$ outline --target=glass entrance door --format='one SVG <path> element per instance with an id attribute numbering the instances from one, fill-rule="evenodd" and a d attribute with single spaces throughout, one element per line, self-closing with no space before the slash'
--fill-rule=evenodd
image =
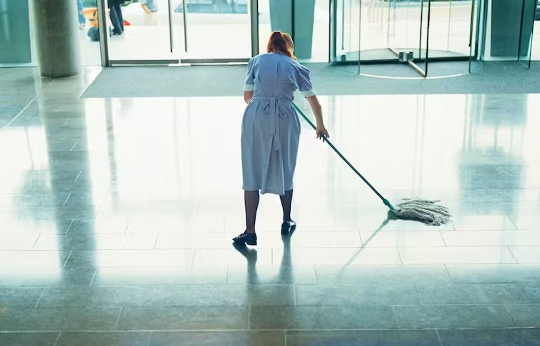
<path id="1" fill-rule="evenodd" d="M 249 0 L 135 0 L 118 4 L 122 0 L 107 0 L 107 19 L 110 36 L 107 45 L 111 64 L 170 64 L 204 62 L 226 62 L 247 61 L 251 55 L 251 29 Z"/>
<path id="2" fill-rule="evenodd" d="M 180 63 L 186 63 L 192 62 L 247 61 L 251 56 L 251 35 L 250 4 L 249 0 L 172 0 L 174 4 L 172 11 L 173 41 L 175 51 L 179 49 Z"/>
<path id="3" fill-rule="evenodd" d="M 477 52 L 473 49 L 475 33 L 476 11 L 475 0 L 334 0 L 332 23 L 334 37 L 332 62 L 336 63 L 372 65 L 365 74 L 403 78 L 420 76 L 428 78 L 428 65 L 435 67 L 429 69 L 434 77 L 457 75 L 469 72 L 469 61 Z M 401 63 L 409 66 L 416 72 L 412 74 L 400 67 L 382 65 L 375 67 L 376 63 Z"/>

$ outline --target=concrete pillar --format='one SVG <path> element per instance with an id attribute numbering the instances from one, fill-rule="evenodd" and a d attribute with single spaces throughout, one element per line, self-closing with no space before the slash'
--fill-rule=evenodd
<path id="1" fill-rule="evenodd" d="M 81 72 L 81 67 L 79 45 L 78 15 L 77 0 L 33 0 L 34 12 L 35 44 L 37 52 L 38 64 L 42 76 L 56 78 L 67 77 L 76 75 Z"/>

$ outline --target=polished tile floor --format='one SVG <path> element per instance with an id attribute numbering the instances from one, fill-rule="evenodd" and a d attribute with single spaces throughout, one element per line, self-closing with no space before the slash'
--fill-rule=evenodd
<path id="1" fill-rule="evenodd" d="M 385 207 L 341 161 L 304 126 L 296 179 L 294 213 L 299 226 L 290 240 L 280 237 L 280 207 L 277 197 L 263 196 L 258 227 L 260 245 L 255 249 L 235 249 L 229 239 L 244 230 L 239 138 L 243 103 L 241 97 L 84 99 L 78 97 L 99 71 L 87 71 L 83 78 L 49 81 L 28 78 L 28 72 L 13 70 L 0 79 L 0 88 L 9 105 L 0 105 L 0 345 L 111 345 L 181 345 L 296 346 L 305 345 L 540 345 L 540 305 L 540 162 L 538 136 L 540 129 L 540 95 L 485 95 L 321 96 L 333 142 L 392 202 L 408 196 L 439 198 L 453 211 L 452 224 L 438 227 L 388 219 Z M 307 109 L 306 101 L 298 100 L 300 107 Z"/>

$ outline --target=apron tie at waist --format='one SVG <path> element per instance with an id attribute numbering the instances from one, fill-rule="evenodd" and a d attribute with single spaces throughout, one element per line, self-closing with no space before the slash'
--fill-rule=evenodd
<path id="1" fill-rule="evenodd" d="M 269 134 L 274 135 L 273 142 L 273 150 L 281 150 L 280 123 L 280 118 L 287 118 L 287 105 L 290 101 L 281 100 L 276 97 L 271 97 L 267 98 L 261 97 L 253 99 L 260 99 L 261 101 L 265 101 L 263 112 L 265 116 L 265 121 L 268 125 L 266 130 L 267 130 Z"/>

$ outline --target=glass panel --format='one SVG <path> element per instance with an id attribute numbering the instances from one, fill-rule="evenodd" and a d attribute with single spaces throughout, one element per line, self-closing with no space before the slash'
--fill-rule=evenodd
<path id="1" fill-rule="evenodd" d="M 485 60 L 517 60 L 521 50 L 520 46 L 524 38 L 519 36 L 522 30 L 523 5 L 525 0 L 511 1 L 496 1 L 490 0 L 488 10 L 488 22 L 486 42 L 486 51 L 484 56 Z"/>
<path id="2" fill-rule="evenodd" d="M 296 11 L 295 12 L 295 37 L 297 54 L 300 61 L 307 62 L 328 62 L 329 58 L 329 4 L 330 0 L 295 0 Z"/>
<path id="3" fill-rule="evenodd" d="M 518 56 L 519 60 L 524 62 L 528 66 L 531 59 L 531 52 L 533 36 L 533 28 L 536 17 L 536 12 L 537 0 L 524 0 L 523 7 L 523 15 L 521 23 L 521 35 L 519 49 L 519 54 Z"/>
<path id="4" fill-rule="evenodd" d="M 359 60 L 360 38 L 360 0 L 337 0 L 337 9 L 335 16 L 337 20 L 336 25 L 336 60 L 343 62 L 355 62 Z"/>
<path id="5" fill-rule="evenodd" d="M 109 42 L 109 56 L 111 60 L 136 61 L 173 61 L 187 59 L 248 59 L 251 54 L 251 32 L 248 0 L 186 0 L 185 5 L 182 0 L 135 0 L 120 6 L 111 6 L 118 0 L 108 0 L 110 9 L 109 22 L 113 35 Z M 120 12 L 124 22 L 119 17 Z M 185 14 L 184 8 L 188 9 Z M 124 25 L 122 32 L 122 21 Z"/>
<path id="6" fill-rule="evenodd" d="M 390 17 L 392 10 L 394 1 L 374 0 L 365 0 L 362 5 L 361 28 L 361 60 L 365 61 L 382 60 L 391 60 L 396 59 L 395 55 L 388 50 L 389 44 L 389 39 Z"/>
<path id="7" fill-rule="evenodd" d="M 110 60 L 126 60 L 130 61 L 147 60 L 173 60 L 178 57 L 171 52 L 169 29 L 169 5 L 167 0 L 155 0 L 135 1 L 119 5 L 117 0 L 108 0 L 108 26 L 112 36 L 110 37 L 108 46 Z M 173 15 L 173 21 L 181 21 L 181 15 Z"/>
<path id="8" fill-rule="evenodd" d="M 418 51 L 414 53 L 415 58 L 419 59 L 419 63 L 423 62 L 425 63 L 427 58 L 432 58 L 430 50 L 429 55 L 427 51 L 428 47 L 428 40 L 431 45 L 433 18 L 429 16 L 433 14 L 429 0 L 420 0 L 420 26 Z M 426 71 L 425 66 L 421 67 Z M 429 48 L 431 50 L 432 48 L 430 45 Z"/>
<path id="9" fill-rule="evenodd" d="M 183 16 L 184 6 L 182 0 L 171 0 L 173 4 L 173 18 L 175 50 L 179 51 L 181 59 L 248 59 L 251 55 L 251 27 L 249 11 L 249 0 L 186 0 L 187 15 Z M 184 44 L 184 24 L 187 31 L 187 53 Z M 182 21 L 186 17 L 186 24 Z"/>
<path id="10" fill-rule="evenodd" d="M 79 29 L 79 39 L 81 59 L 81 64 L 84 66 L 97 66 L 101 65 L 101 60 L 99 38 L 97 3 L 97 0 L 77 0 L 78 19 Z"/>
<path id="11" fill-rule="evenodd" d="M 445 0 L 443 1 L 431 1 L 432 10 L 431 11 L 430 36 L 430 50 L 429 55 L 434 58 L 447 57 L 455 58 L 456 57 L 469 57 L 469 48 L 471 21 L 471 15 L 473 8 L 473 0 Z M 476 23 L 476 15 L 473 15 L 473 22 Z M 476 28 L 473 24 L 473 31 Z"/>
<path id="12" fill-rule="evenodd" d="M 422 48 L 425 48 L 425 43 L 422 43 L 422 38 L 427 36 L 421 32 L 427 32 L 427 14 L 428 0 L 409 0 L 406 7 L 406 22 L 404 40 L 404 48 L 413 52 L 413 57 L 416 59 L 423 59 Z M 423 8 L 423 7 L 425 7 L 425 12 Z"/>
<path id="13" fill-rule="evenodd" d="M 420 54 L 419 50 L 421 19 L 421 14 L 422 4 L 421 0 L 405 0 L 403 1 L 393 0 L 391 5 L 390 16 L 390 28 L 389 47 L 398 52 L 406 50 L 414 52 L 413 53 L 414 58 L 419 58 Z"/>
<path id="14" fill-rule="evenodd" d="M 259 0 L 259 53 L 265 53 L 270 34 L 274 31 L 280 31 L 288 33 L 292 35 L 295 41 L 295 54 L 300 62 L 327 62 L 329 54 L 329 0 Z M 338 45 L 339 52 L 342 37 L 337 37 L 340 42 Z M 343 0 L 338 0 L 339 5 L 343 4 Z M 342 32 L 338 25 L 338 35 Z M 292 9 L 293 3 L 295 7 L 294 12 Z M 293 11 L 294 13 L 294 24 L 293 21 Z"/>
<path id="15" fill-rule="evenodd" d="M 407 20 L 406 16 L 407 12 L 404 2 L 398 2 L 398 0 L 390 0 L 390 11 L 389 34 L 389 47 L 397 52 L 402 49 L 405 44 L 405 38 L 404 34 Z"/>
<path id="16" fill-rule="evenodd" d="M 28 1 L 10 1 L 0 0 L 0 64 L 30 64 L 34 63 L 32 55 L 32 43 L 30 27 L 30 9 Z"/>
<path id="17" fill-rule="evenodd" d="M 431 0 L 420 0 L 420 22 L 419 42 L 418 57 L 419 57 L 417 65 L 422 69 L 425 77 L 427 77 L 429 72 L 428 69 L 429 60 L 431 57 L 431 39 L 432 35 L 431 32 L 433 22 L 433 18 L 432 16 L 433 12 Z"/>
<path id="18" fill-rule="evenodd" d="M 429 60 L 426 64 L 426 70 L 429 77 L 445 77 L 465 74 L 469 72 L 470 60 L 471 55 L 475 57 L 476 53 L 474 40 L 476 33 L 477 10 L 476 5 L 476 1 L 468 0 L 437 1 L 431 0 L 429 2 L 430 12 L 429 37 L 422 40 L 429 46 L 428 56 Z M 425 4 L 424 17 L 428 16 L 427 6 L 428 0 L 424 0 Z M 426 53 L 424 46 L 423 48 L 424 53 Z"/>

